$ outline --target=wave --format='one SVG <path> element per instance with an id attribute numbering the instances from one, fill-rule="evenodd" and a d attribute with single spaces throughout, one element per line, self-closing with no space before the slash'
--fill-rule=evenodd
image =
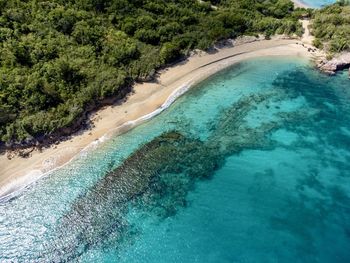
<path id="1" fill-rule="evenodd" d="M 53 158 L 49 159 L 44 165 L 54 167 L 45 172 L 40 171 L 42 170 L 37 169 L 29 171 L 29 172 L 8 184 L 7 184 L 0 188 L 0 203 L 4 203 L 9 201 L 17 197 L 34 184 L 40 179 L 49 175 L 53 172 L 64 167 L 80 156 L 88 154 L 91 150 L 95 150 L 98 146 L 110 139 L 119 131 L 119 135 L 126 132 L 147 121 L 158 115 L 172 105 L 175 101 L 189 90 L 193 84 L 193 79 L 185 83 L 176 89 L 171 93 L 163 104 L 158 108 L 152 112 L 147 114 L 140 117 L 135 120 L 128 121 L 117 127 L 113 128 L 105 134 L 82 149 L 68 161 L 61 165 L 55 167 L 55 159 L 57 160 L 57 158 Z"/>

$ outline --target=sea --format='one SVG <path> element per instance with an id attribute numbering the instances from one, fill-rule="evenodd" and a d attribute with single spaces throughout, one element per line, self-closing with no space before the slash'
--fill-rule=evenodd
<path id="1" fill-rule="evenodd" d="M 328 5 L 330 5 L 336 2 L 335 0 L 300 0 L 300 2 L 305 4 L 306 5 L 311 8 L 319 8 L 324 7 Z"/>
<path id="2" fill-rule="evenodd" d="M 321 73 L 306 59 L 286 56 L 255 58 L 233 65 L 193 87 L 159 115 L 121 135 L 112 137 L 94 148 L 83 152 L 70 163 L 42 178 L 15 197 L 0 204 L 0 262 L 145 262 L 149 263 L 206 262 L 319 262 L 350 262 L 350 81 L 345 71 L 331 77 Z"/>

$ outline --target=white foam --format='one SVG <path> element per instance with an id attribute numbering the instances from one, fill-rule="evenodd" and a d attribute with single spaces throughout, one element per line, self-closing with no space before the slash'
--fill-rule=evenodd
<path id="1" fill-rule="evenodd" d="M 40 170 L 31 170 L 23 176 L 19 177 L 7 184 L 0 188 L 0 203 L 5 202 L 15 197 L 20 193 L 25 190 L 28 186 L 33 184 L 34 183 L 42 177 L 44 173 Z"/>
<path id="2" fill-rule="evenodd" d="M 162 112 L 174 103 L 176 99 L 183 95 L 186 91 L 187 92 L 191 85 L 190 83 L 187 83 L 174 90 L 167 99 L 159 108 L 152 112 L 148 114 L 144 115 L 137 119 L 132 121 L 129 121 L 122 125 L 133 125 L 138 124 L 145 121 L 150 119 L 156 116 Z"/>
<path id="3" fill-rule="evenodd" d="M 103 143 L 112 137 L 108 135 L 111 131 L 119 130 L 123 128 L 127 128 L 129 130 L 142 123 L 158 115 L 173 104 L 177 99 L 189 90 L 192 84 L 192 79 L 186 83 L 182 85 L 171 93 L 165 102 L 158 108 L 152 112 L 148 114 L 142 116 L 135 120 L 128 121 L 117 127 L 112 129 L 106 134 L 102 136 L 85 147 L 77 154 L 67 162 L 60 166 L 56 167 L 55 166 L 57 160 L 58 159 L 54 157 L 44 160 L 42 170 L 32 170 L 17 179 L 12 181 L 11 183 L 7 184 L 0 188 L 0 203 L 9 201 L 9 200 L 14 198 L 20 194 L 26 189 L 33 184 L 42 177 L 46 176 L 68 164 L 78 157 L 78 156 L 87 155 L 90 150 L 94 150 L 102 143 Z M 47 172 L 43 172 L 43 170 Z"/>

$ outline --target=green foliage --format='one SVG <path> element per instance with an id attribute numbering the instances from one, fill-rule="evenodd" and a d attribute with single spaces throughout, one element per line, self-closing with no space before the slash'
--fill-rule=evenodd
<path id="1" fill-rule="evenodd" d="M 178 59 L 181 50 L 176 44 L 172 43 L 165 43 L 160 50 L 160 59 L 163 64 L 168 63 L 174 61 L 177 57 Z"/>
<path id="2" fill-rule="evenodd" d="M 301 27 L 292 11 L 294 5 L 288 0 L 272 0 L 268 1 L 246 0 L 213 0 L 209 1 L 187 0 L 168 1 L 164 0 L 54 0 L 50 1 L 42 0 L 0 0 L 0 142 L 16 143 L 52 134 L 56 131 L 70 126 L 83 115 L 86 110 L 92 108 L 105 98 L 124 94 L 127 87 L 132 81 L 146 79 L 153 74 L 156 69 L 165 64 L 173 62 L 193 49 L 207 49 L 220 39 L 236 37 L 243 34 L 300 34 Z M 343 49 L 345 44 L 344 40 L 341 45 L 334 45 L 334 49 Z M 337 34 L 346 40 L 346 34 Z"/>
<path id="3" fill-rule="evenodd" d="M 329 6 L 322 9 L 315 11 L 313 15 L 312 26 L 312 32 L 315 37 L 315 41 L 314 42 L 315 46 L 324 48 L 328 51 L 332 53 L 337 52 L 341 52 L 346 50 L 350 50 L 350 7 L 345 1 L 341 1 L 333 5 Z"/>
<path id="4" fill-rule="evenodd" d="M 323 49 L 323 44 L 321 40 L 317 38 L 313 40 L 313 45 L 318 48 L 321 49 Z"/>

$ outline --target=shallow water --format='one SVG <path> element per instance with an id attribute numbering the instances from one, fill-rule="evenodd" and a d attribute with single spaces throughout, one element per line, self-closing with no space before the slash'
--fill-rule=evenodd
<path id="1" fill-rule="evenodd" d="M 309 7 L 314 8 L 319 8 L 332 4 L 336 2 L 335 0 L 300 0 L 300 2 L 305 4 Z"/>
<path id="2" fill-rule="evenodd" d="M 323 75 L 312 69 L 305 60 L 285 57 L 248 60 L 222 72 L 193 88 L 159 116 L 123 135 L 112 139 L 93 151 L 85 153 L 73 162 L 39 181 L 20 196 L 0 206 L 0 262 L 27 261 L 53 262 L 66 261 L 101 262 L 349 262 L 350 258 L 350 173 L 350 126 L 349 117 L 350 83 L 345 73 L 331 78 Z"/>

